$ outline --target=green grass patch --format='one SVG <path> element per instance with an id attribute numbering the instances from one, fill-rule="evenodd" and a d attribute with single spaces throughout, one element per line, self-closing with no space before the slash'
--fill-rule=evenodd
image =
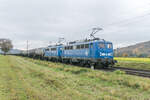
<path id="1" fill-rule="evenodd" d="M 56 63 L 45 61 L 35 60 L 27 58 L 18 57 L 12 56 L 0 56 L 0 100 L 149 100 L 150 98 L 150 79 L 135 76 L 127 75 L 123 72 L 119 70 L 114 72 L 105 72 L 96 70 L 92 70 L 87 68 L 83 68 L 75 66 L 58 63 Z"/>

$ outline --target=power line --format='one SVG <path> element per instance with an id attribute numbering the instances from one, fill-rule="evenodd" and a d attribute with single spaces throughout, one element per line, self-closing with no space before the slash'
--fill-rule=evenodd
<path id="1" fill-rule="evenodd" d="M 29 41 L 27 39 L 27 54 L 29 57 Z"/>
<path id="2" fill-rule="evenodd" d="M 122 20 L 122 21 L 115 22 L 107 25 L 104 27 L 112 26 L 113 25 L 126 23 L 129 24 L 127 23 L 132 23 L 128 21 L 132 21 L 138 19 L 143 18 L 147 16 L 150 16 L 150 13 L 148 13 L 143 15 L 142 15 L 130 18 Z"/>

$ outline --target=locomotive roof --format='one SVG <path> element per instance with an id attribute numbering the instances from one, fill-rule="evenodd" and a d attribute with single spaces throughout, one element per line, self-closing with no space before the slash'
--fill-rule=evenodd
<path id="1" fill-rule="evenodd" d="M 76 45 L 80 44 L 78 45 L 82 44 L 86 44 L 99 42 L 112 43 L 112 42 L 107 41 L 103 39 L 99 40 L 95 40 L 91 41 L 83 41 L 79 42 L 81 41 L 77 42 L 79 41 L 75 42 L 74 42 L 70 44 L 70 43 L 62 45 L 63 44 L 59 45 L 51 45 L 46 48 L 53 48 L 61 46 L 67 46 L 72 45 Z"/>
<path id="2" fill-rule="evenodd" d="M 111 43 L 113 43 L 108 41 L 102 40 L 96 40 L 92 41 L 87 41 L 77 42 L 70 44 L 66 44 L 69 45 L 73 45 L 82 44 L 86 44 L 99 42 Z"/>

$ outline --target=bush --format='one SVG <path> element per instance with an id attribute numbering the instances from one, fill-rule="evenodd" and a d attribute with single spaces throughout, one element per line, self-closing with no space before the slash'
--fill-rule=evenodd
<path id="1" fill-rule="evenodd" d="M 116 74 L 121 75 L 125 74 L 125 71 L 117 70 L 113 72 Z"/>

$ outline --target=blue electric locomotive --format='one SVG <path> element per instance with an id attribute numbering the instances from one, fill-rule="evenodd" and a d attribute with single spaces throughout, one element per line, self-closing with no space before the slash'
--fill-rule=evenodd
<path id="1" fill-rule="evenodd" d="M 61 47 L 62 49 L 62 45 L 56 45 L 52 46 L 48 46 L 45 50 L 44 57 L 48 60 L 57 61 L 61 61 L 61 56 L 62 52 Z"/>
<path id="2" fill-rule="evenodd" d="M 67 61 L 71 63 L 80 63 L 82 65 L 88 65 L 98 67 L 108 67 L 113 66 L 115 62 L 113 58 L 113 44 L 110 42 L 103 40 L 97 39 L 92 40 L 79 42 L 77 42 L 71 43 L 62 47 L 62 52 L 61 57 L 62 59 Z"/>

